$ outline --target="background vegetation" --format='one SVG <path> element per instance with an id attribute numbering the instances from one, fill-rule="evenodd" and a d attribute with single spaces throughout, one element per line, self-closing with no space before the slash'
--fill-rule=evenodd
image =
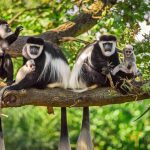
<path id="1" fill-rule="evenodd" d="M 143 150 L 150 149 L 150 138 L 148 138 L 150 134 L 150 123 L 149 114 L 145 115 L 142 119 L 136 122 L 132 120 L 142 113 L 150 103 L 148 101 L 140 102 L 136 102 L 119 105 L 107 106 L 102 108 L 98 107 L 91 107 L 91 128 L 93 137 L 93 141 L 95 146 L 95 150 L 105 149 L 109 150 L 114 149 L 121 149 L 125 150 L 132 149 L 139 149 Z M 58 145 L 60 126 L 60 109 L 56 108 L 55 111 L 55 115 L 48 115 L 46 109 L 42 107 L 38 107 L 28 106 L 28 107 L 5 109 L 4 112 L 10 117 L 6 118 L 3 118 L 6 147 L 7 150 L 56 150 Z M 97 32 L 104 33 L 110 33 L 116 35 L 118 39 L 118 47 L 122 49 L 125 43 L 132 43 L 135 47 L 135 52 L 137 56 L 137 64 L 145 79 L 148 79 L 150 74 L 150 44 L 149 46 L 150 33 L 147 33 L 142 41 L 135 40 L 135 37 L 140 30 L 139 22 L 147 21 L 146 23 L 149 24 L 145 14 L 150 10 L 149 0 L 128 0 L 124 1 L 119 0 L 117 4 L 112 8 L 110 12 L 103 13 L 103 18 L 99 20 L 97 24 L 91 30 L 80 36 L 78 38 L 91 42 L 91 41 L 95 40 L 95 36 Z M 78 1 L 62 0 L 34 0 L 30 1 L 20 0 L 0 0 L 0 17 L 9 21 L 14 30 L 17 25 L 22 25 L 24 28 L 22 35 L 33 35 L 38 34 L 56 27 L 65 22 L 77 16 L 83 10 Z M 81 108 L 68 108 L 68 119 L 69 129 L 72 147 L 74 149 L 80 129 L 82 114 Z M 72 67 L 77 54 L 84 45 L 83 43 L 75 42 L 68 42 L 60 45 L 69 62 L 71 67 Z M 22 65 L 22 58 L 14 58 L 15 72 Z M 94 2 L 90 0 L 84 0 L 85 4 L 87 8 Z"/>

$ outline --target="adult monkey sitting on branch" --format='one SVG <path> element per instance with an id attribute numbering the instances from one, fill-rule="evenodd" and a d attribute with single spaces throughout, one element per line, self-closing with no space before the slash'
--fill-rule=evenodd
<path id="1" fill-rule="evenodd" d="M 115 67 L 120 64 L 118 53 L 118 49 L 116 48 L 117 40 L 115 36 L 111 35 L 104 35 L 99 38 L 99 40 L 90 44 L 84 48 L 83 49 L 79 54 L 73 68 L 70 80 L 70 87 L 76 92 L 82 92 L 95 88 L 99 86 L 110 86 L 110 82 L 107 75 L 110 74 L 110 68 L 109 64 L 111 64 L 111 70 Z M 93 146 L 90 133 L 89 112 L 89 108 L 84 106 L 83 110 L 83 114 L 82 127 L 81 132 L 79 136 L 77 146 L 77 150 L 93 150 Z M 129 91 L 128 87 L 123 85 L 123 79 L 122 81 L 120 77 L 124 74 L 120 70 L 115 76 L 111 75 L 113 83 L 123 94 L 127 93 Z"/>
<path id="2" fill-rule="evenodd" d="M 2 89 L 0 95 L 1 93 L 0 97 L 2 100 L 5 91 L 7 90 L 11 91 L 12 90 L 19 90 L 34 87 L 38 88 L 43 89 L 47 87 L 53 88 L 56 87 L 67 88 L 68 86 L 68 81 L 70 74 L 70 69 L 67 61 L 60 48 L 52 44 L 46 43 L 43 39 L 39 38 L 31 37 L 29 38 L 28 38 L 26 43 L 23 48 L 22 53 L 24 60 L 24 64 L 20 69 L 17 74 L 17 76 L 16 80 L 11 86 L 7 86 Z M 69 138 L 65 136 L 68 135 L 66 119 L 62 118 L 62 129 L 61 127 L 62 132 L 60 142 L 60 150 L 68 150 L 70 149 L 70 145 Z M 66 118 L 66 108 L 61 108 L 62 117 L 65 116 Z"/>

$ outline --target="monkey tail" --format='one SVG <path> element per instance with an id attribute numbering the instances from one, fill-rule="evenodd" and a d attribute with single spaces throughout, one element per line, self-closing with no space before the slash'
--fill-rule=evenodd
<path id="1" fill-rule="evenodd" d="M 83 109 L 83 113 L 82 126 L 80 134 L 78 138 L 77 145 L 77 149 L 75 150 L 93 150 L 94 148 L 91 137 L 90 130 L 90 126 L 89 111 L 89 107 L 84 107 Z"/>
<path id="2" fill-rule="evenodd" d="M 5 147 L 3 133 L 2 124 L 1 111 L 1 106 L 2 102 L 1 104 L 3 96 L 3 92 L 6 90 L 2 91 L 2 95 L 1 93 L 0 97 L 1 95 L 0 100 L 0 150 L 5 150 Z"/>
<path id="3" fill-rule="evenodd" d="M 5 150 L 5 147 L 3 134 L 2 125 L 2 120 L 0 116 L 0 150 Z"/>
<path id="4" fill-rule="evenodd" d="M 61 110 L 61 130 L 60 141 L 59 145 L 58 150 L 71 150 L 70 142 L 68 132 L 67 122 L 67 118 L 66 107 L 62 107 Z"/>
<path id="5" fill-rule="evenodd" d="M 135 121 L 139 120 L 139 119 L 145 115 L 150 109 L 150 105 L 139 117 L 134 120 Z"/>

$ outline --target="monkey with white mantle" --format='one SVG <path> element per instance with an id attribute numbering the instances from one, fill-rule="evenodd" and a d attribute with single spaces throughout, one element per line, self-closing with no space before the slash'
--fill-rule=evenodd
<path id="1" fill-rule="evenodd" d="M 23 27 L 21 26 L 17 27 L 15 31 L 16 32 L 12 32 L 12 31 L 7 22 L 7 21 L 0 19 L 0 77 L 1 79 L 5 79 L 6 77 L 6 84 L 9 85 L 13 83 L 13 64 L 11 58 L 9 54 L 6 54 L 5 50 L 15 41 L 16 41 L 19 35 L 19 34 L 23 29 Z M 0 150 L 5 150 L 4 140 L 3 136 L 2 127 L 2 121 L 0 116 Z M 3 83 L 4 82 L 0 83 L 1 86 L 6 85 Z M 1 100 L 0 102 L 1 104 Z M 0 115 L 2 115 L 1 113 Z"/>
<path id="2" fill-rule="evenodd" d="M 11 85 L 3 88 L 0 93 L 0 98 L 3 99 L 4 92 L 7 90 L 11 91 L 12 90 L 18 90 L 31 88 L 35 87 L 36 88 L 43 89 L 47 87 L 52 87 L 50 88 L 59 87 L 64 88 L 64 89 L 68 87 L 68 82 L 70 75 L 70 68 L 66 59 L 64 55 L 59 47 L 52 43 L 45 42 L 42 38 L 30 37 L 29 37 L 26 42 L 22 50 L 22 54 L 24 59 L 24 64 L 19 70 L 16 77 L 16 81 Z M 70 150 L 70 140 L 69 142 L 67 123 L 66 108 L 61 108 L 61 117 L 62 115 L 61 124 L 61 132 L 59 148 L 61 150 Z"/>
<path id="3" fill-rule="evenodd" d="M 93 89 L 97 87 L 101 87 L 110 86 L 110 82 L 108 78 L 108 74 L 110 74 L 112 79 L 113 84 L 123 93 L 127 93 L 129 89 L 125 86 L 123 85 L 123 81 L 119 78 L 123 75 L 119 73 L 118 74 L 114 76 L 111 74 L 111 70 L 120 64 L 120 62 L 118 54 L 118 50 L 116 46 L 117 44 L 117 39 L 115 36 L 111 35 L 103 35 L 98 39 L 100 40 L 95 41 L 87 46 L 81 50 L 77 58 L 71 74 L 70 81 L 70 87 L 76 92 L 82 92 Z M 93 145 L 91 136 L 90 131 L 89 107 L 84 107 L 83 110 L 83 115 L 81 131 L 78 139 L 77 146 L 77 150 L 93 150 Z M 109 64 L 111 64 L 111 69 L 110 68 Z"/>

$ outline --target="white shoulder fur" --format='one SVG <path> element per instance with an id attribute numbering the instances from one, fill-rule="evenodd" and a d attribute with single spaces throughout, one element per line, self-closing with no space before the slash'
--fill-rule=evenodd
<path id="1" fill-rule="evenodd" d="M 69 87 L 73 89 L 79 89 L 86 88 L 86 84 L 82 82 L 80 78 L 79 79 L 80 75 L 81 69 L 85 59 L 88 58 L 88 62 L 89 61 L 91 60 L 90 55 L 91 57 L 91 53 L 93 49 L 93 44 L 91 45 L 84 50 L 84 51 L 79 57 L 76 61 L 72 70 L 70 79 L 69 83 Z"/>
<path id="2" fill-rule="evenodd" d="M 58 78 L 58 80 L 54 82 L 56 82 L 62 84 L 63 89 L 64 88 L 67 88 L 68 86 L 68 84 L 70 76 L 70 68 L 68 64 L 63 60 L 59 58 L 54 58 L 48 54 L 49 53 L 45 51 L 44 54 L 45 52 L 46 59 L 44 60 L 47 60 L 44 65 L 44 68 L 39 78 L 40 81 L 40 79 L 44 74 L 45 71 L 49 69 L 51 71 L 50 74 L 50 78 L 53 77 L 57 76 Z"/>

